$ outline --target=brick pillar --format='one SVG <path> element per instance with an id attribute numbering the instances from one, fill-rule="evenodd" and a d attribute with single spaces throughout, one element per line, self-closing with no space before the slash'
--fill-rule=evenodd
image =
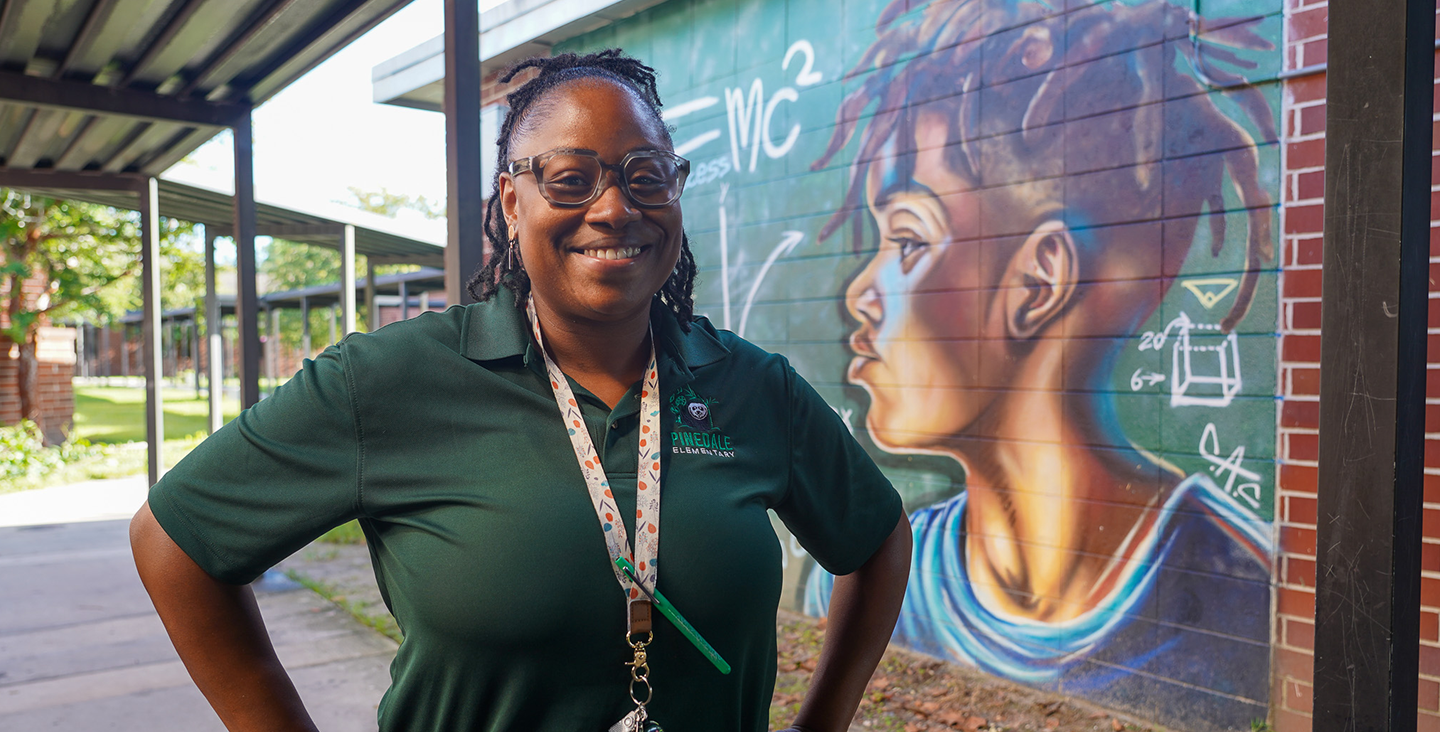
<path id="1" fill-rule="evenodd" d="M 1272 719 L 1278 732 L 1294 732 L 1311 729 L 1314 630 L 1315 544 L 1317 513 L 1317 460 L 1322 249 L 1324 201 L 1325 112 L 1326 77 L 1323 71 L 1290 78 L 1284 89 L 1282 131 L 1286 143 L 1282 192 L 1280 385 L 1281 405 L 1278 429 L 1277 525 L 1279 544 L 1276 566 L 1277 593 L 1273 653 Z M 1328 9 L 1325 1 L 1287 0 L 1285 67 L 1292 72 L 1326 62 Z"/>
<path id="2" fill-rule="evenodd" d="M 1277 610 L 1275 622 L 1273 716 L 1277 732 L 1310 730 L 1314 608 L 1316 504 L 1320 310 L 1325 128 L 1325 73 L 1297 77 L 1287 82 L 1284 98 L 1285 167 L 1283 214 L 1282 333 L 1280 351 L 1281 420 L 1278 441 L 1281 464 L 1278 483 L 1280 551 L 1277 563 Z M 1418 730 L 1440 732 L 1440 346 L 1440 195 L 1440 188 L 1432 184 L 1431 289 L 1430 295 L 1425 503 Z M 1287 0 L 1286 67 L 1293 71 L 1326 62 L 1328 15 L 1325 1 Z"/>

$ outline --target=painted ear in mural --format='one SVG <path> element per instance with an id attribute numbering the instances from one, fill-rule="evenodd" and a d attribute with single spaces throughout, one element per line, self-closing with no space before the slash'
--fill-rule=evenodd
<path id="1" fill-rule="evenodd" d="M 1073 237 L 1064 223 L 1052 220 L 1043 223 L 1034 230 L 1012 256 L 1004 280 L 1006 287 L 1003 292 L 1007 334 L 1016 341 L 1033 339 L 1066 309 L 1076 288 L 1077 270 L 1077 252 Z"/>

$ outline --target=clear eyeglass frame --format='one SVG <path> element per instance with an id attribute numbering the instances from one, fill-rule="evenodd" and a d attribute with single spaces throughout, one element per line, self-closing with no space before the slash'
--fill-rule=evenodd
<path id="1" fill-rule="evenodd" d="M 608 186 L 606 171 L 614 172 L 617 184 L 628 200 L 640 208 L 651 209 L 661 209 L 674 204 L 680 197 L 690 170 L 690 161 L 665 150 L 638 150 L 630 152 L 618 164 L 608 164 L 601 160 L 598 152 L 585 149 L 557 148 L 532 156 L 514 160 L 509 164 L 508 169 L 513 178 L 530 171 L 534 176 L 540 193 L 551 205 L 561 208 L 578 208 L 588 205 L 598 199 Z M 559 155 L 571 155 L 593 159 L 599 171 L 593 188 L 583 200 L 558 198 L 552 182 L 546 181 L 544 172 L 546 164 Z M 674 163 L 677 176 L 673 186 L 673 195 L 667 194 L 666 200 L 645 200 L 632 189 L 625 170 L 638 159 L 660 158 Z"/>

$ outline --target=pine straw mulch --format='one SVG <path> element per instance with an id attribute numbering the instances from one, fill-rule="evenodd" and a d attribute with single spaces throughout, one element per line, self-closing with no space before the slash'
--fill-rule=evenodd
<path id="1" fill-rule="evenodd" d="M 854 732 L 910 732 L 959 730 L 965 732 L 1034 731 L 1164 732 L 1162 728 L 1065 696 L 1039 691 L 991 677 L 973 670 L 892 646 L 888 649 L 868 687 L 850 730 Z M 824 621 L 782 611 L 777 621 L 779 669 L 770 714 L 771 730 L 784 729 L 794 718 L 811 680 L 824 634 Z"/>

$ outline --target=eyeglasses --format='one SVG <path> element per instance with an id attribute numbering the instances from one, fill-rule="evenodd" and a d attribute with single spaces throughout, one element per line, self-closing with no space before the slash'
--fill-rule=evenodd
<path id="1" fill-rule="evenodd" d="M 656 150 L 642 150 L 629 153 L 617 164 L 611 165 L 601 161 L 596 151 L 580 149 L 559 148 L 537 155 L 512 161 L 508 170 L 514 177 L 526 172 L 534 173 L 541 195 L 554 206 L 565 208 L 581 207 L 597 200 L 606 188 L 605 171 L 615 172 L 622 191 L 631 202 L 642 208 L 656 209 L 670 205 L 680 198 L 690 167 L 689 161 L 672 153 Z"/>

